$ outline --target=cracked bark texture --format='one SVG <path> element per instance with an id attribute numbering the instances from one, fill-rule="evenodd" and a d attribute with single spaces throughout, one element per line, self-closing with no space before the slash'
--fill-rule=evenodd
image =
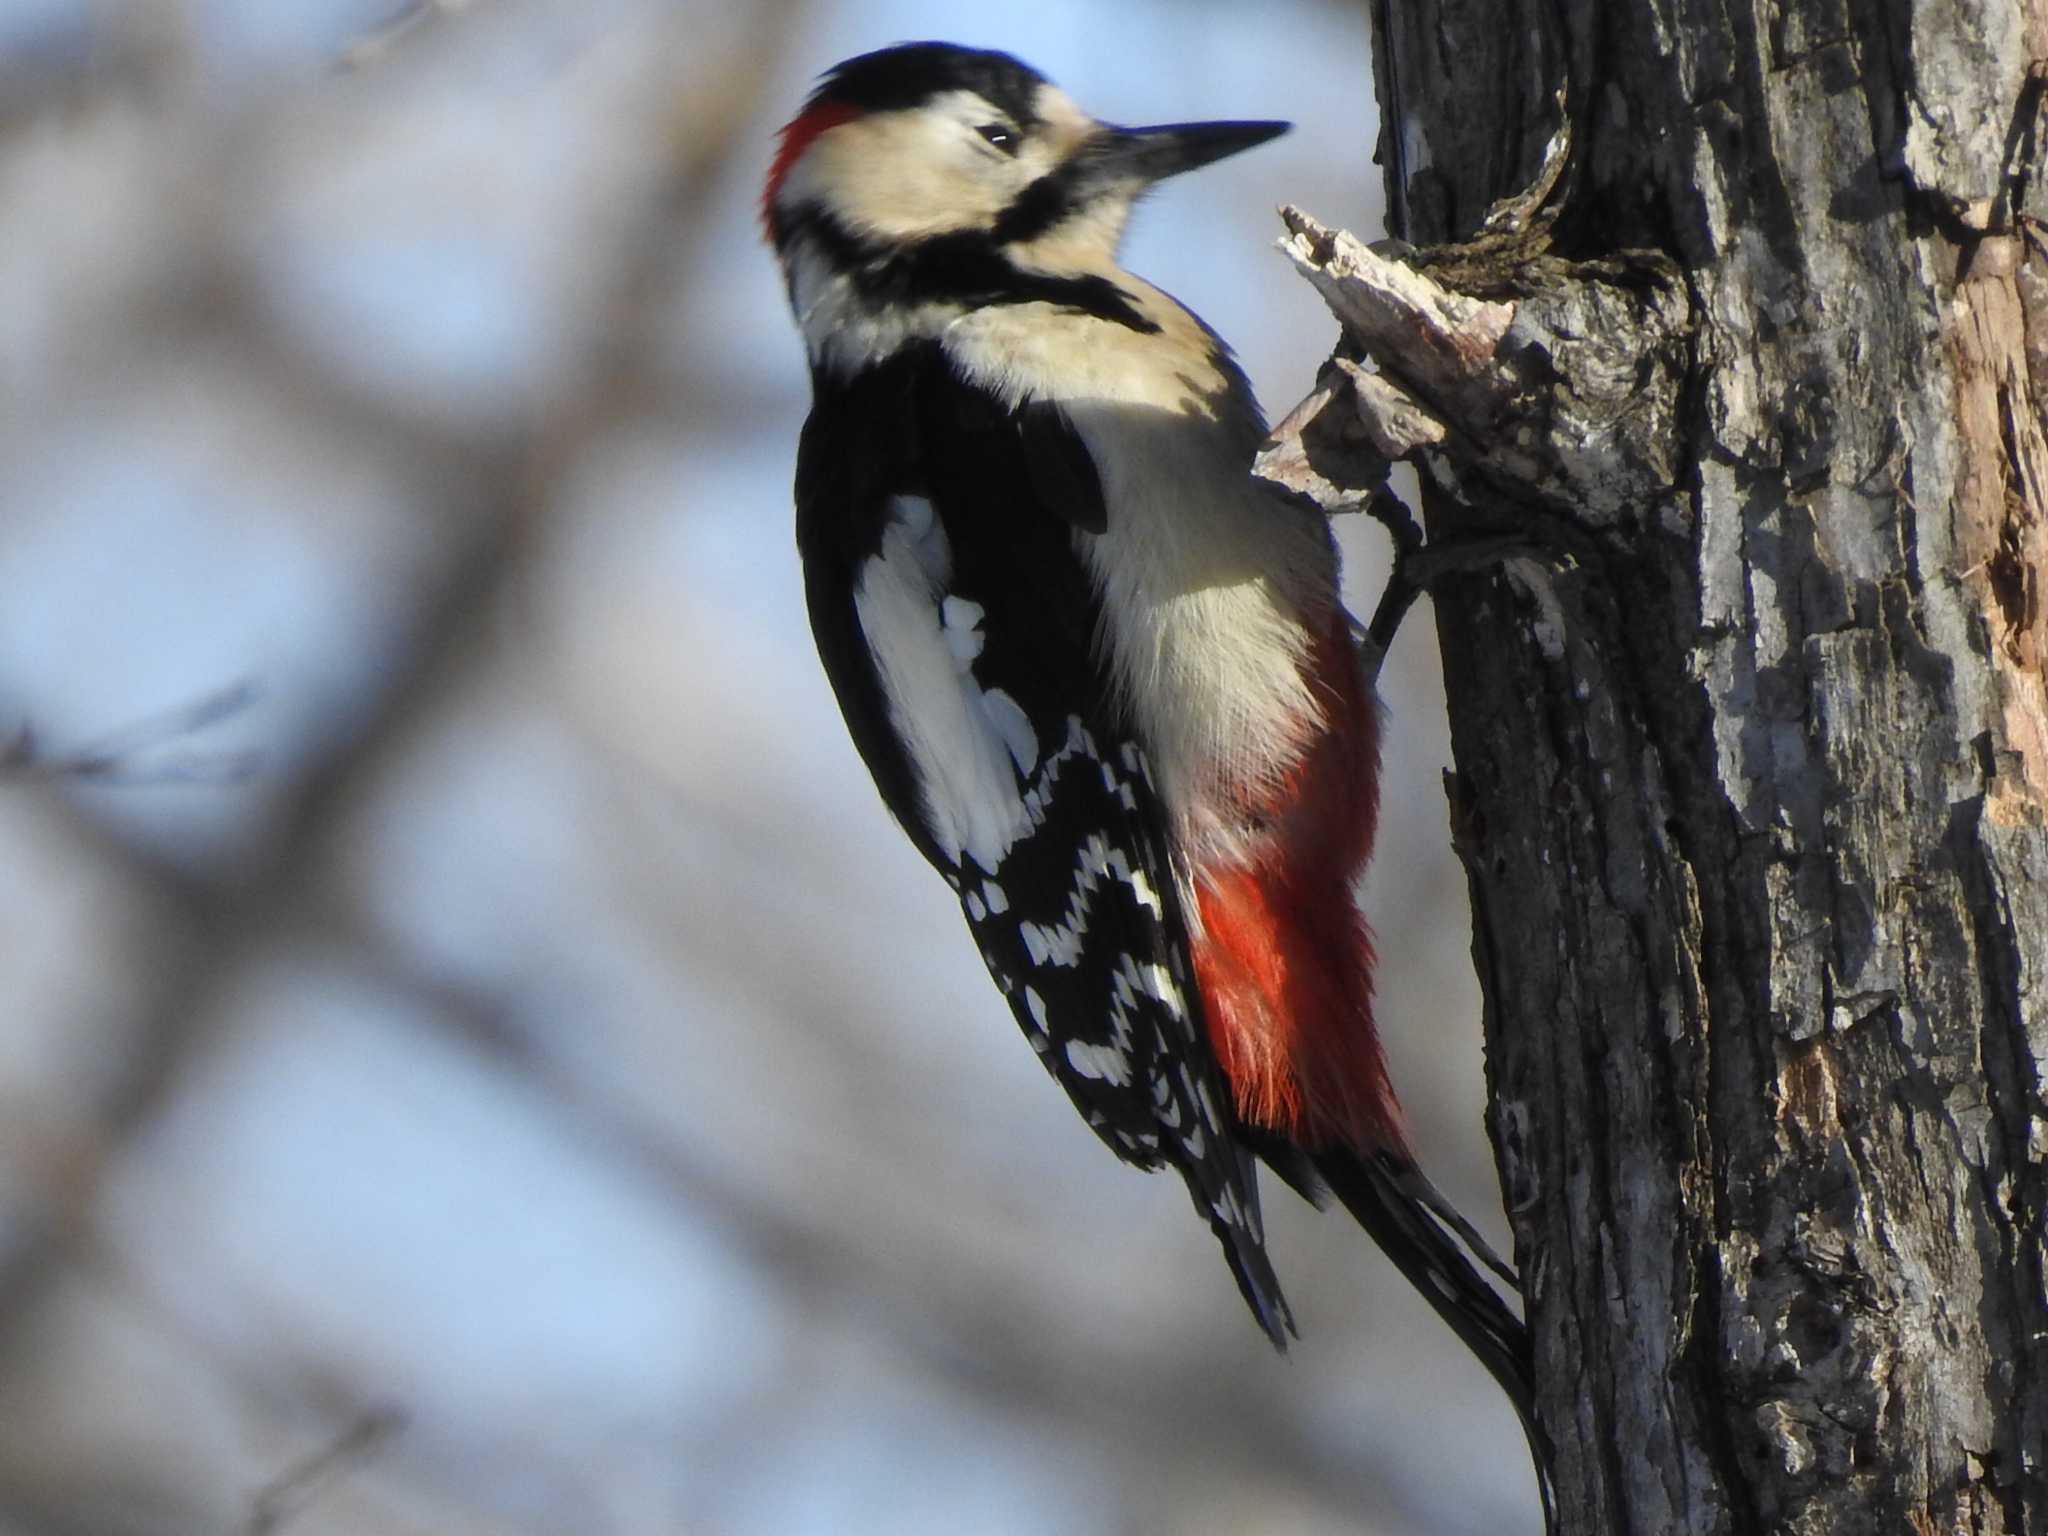
<path id="1" fill-rule="evenodd" d="M 2041 162 L 2048 0 L 1381 0 L 1374 33 L 1391 226 L 1443 288 L 1511 307 L 1485 376 L 1448 375 L 1390 328 L 1347 317 L 1346 369 L 1367 356 L 1427 429 L 1356 400 L 1372 443 L 1419 466 L 1431 536 L 1519 531 L 1532 554 L 1439 584 L 1435 603 L 1453 726 L 1452 822 L 1470 879 L 1492 1080 L 1491 1120 L 1521 1258 L 1569 1532 L 2048 1532 L 2048 1107 L 2042 1096 L 2048 1041 L 2048 440 L 2048 177 Z M 1539 254 L 1456 256 L 1492 205 L 1536 176 L 1564 87 L 1573 147 Z M 1296 255 L 1319 268 L 1332 251 L 1298 226 Z"/>

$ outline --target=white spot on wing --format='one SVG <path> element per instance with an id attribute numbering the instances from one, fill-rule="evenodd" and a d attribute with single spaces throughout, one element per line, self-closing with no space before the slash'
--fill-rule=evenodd
<path id="1" fill-rule="evenodd" d="M 1219 1126 L 1220 1119 L 1215 1102 L 1210 1092 L 1208 1083 L 1204 1081 L 1196 1085 L 1198 1102 L 1204 1123 L 1213 1128 Z"/>
<path id="2" fill-rule="evenodd" d="M 1035 989 L 1027 986 L 1024 990 L 1024 998 L 1029 1015 L 1042 1033 L 1049 1029 L 1046 1005 Z"/>
<path id="3" fill-rule="evenodd" d="M 1182 1112 L 1179 1100 L 1168 1096 L 1162 1100 L 1159 1095 L 1155 1094 L 1155 1099 L 1158 1103 L 1156 1116 L 1160 1123 L 1170 1129 L 1178 1130 L 1181 1124 Z"/>
<path id="4" fill-rule="evenodd" d="M 1033 922 L 1025 922 L 1020 927 L 1020 935 L 1025 945 L 1030 963 L 1034 966 L 1044 967 L 1055 956 L 1052 939 L 1065 930 L 1049 929 Z M 1078 941 L 1061 947 L 1057 963 L 1071 965 L 1078 959 L 1079 952 Z"/>
<path id="5" fill-rule="evenodd" d="M 1130 1080 L 1130 1063 L 1125 1053 L 1112 1046 L 1095 1046 L 1076 1040 L 1069 1040 L 1064 1047 L 1069 1066 L 1082 1077 L 1110 1082 L 1113 1086 L 1127 1086 Z"/>
<path id="6" fill-rule="evenodd" d="M 1177 1017 L 1185 1013 L 1185 1005 L 1179 989 L 1165 968 L 1155 963 L 1148 963 L 1141 971 L 1145 989 L 1153 997 L 1164 1005 Z"/>

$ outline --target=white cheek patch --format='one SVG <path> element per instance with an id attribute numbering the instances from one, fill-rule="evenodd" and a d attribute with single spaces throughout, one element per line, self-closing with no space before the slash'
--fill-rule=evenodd
<path id="1" fill-rule="evenodd" d="M 986 642 L 979 628 L 985 613 L 979 605 L 944 592 L 951 575 L 949 546 L 928 499 L 905 496 L 894 498 L 879 552 L 862 567 L 855 589 L 855 609 L 874 658 L 891 717 L 919 780 L 925 829 L 956 866 L 968 857 L 992 874 L 1028 822 L 1019 777 L 1037 765 L 1036 736 L 1021 706 L 1002 690 L 983 690 L 970 668 Z"/>
<path id="2" fill-rule="evenodd" d="M 781 203 L 793 207 L 808 201 L 823 207 L 855 236 L 898 244 L 991 221 L 1013 194 L 1014 170 L 1006 160 L 990 155 L 971 126 L 1000 114 L 973 92 L 959 91 L 937 96 L 914 108 L 869 111 L 820 135 L 788 171 Z"/>

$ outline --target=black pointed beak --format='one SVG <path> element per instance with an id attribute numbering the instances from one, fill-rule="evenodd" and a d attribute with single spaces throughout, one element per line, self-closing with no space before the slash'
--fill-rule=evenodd
<path id="1" fill-rule="evenodd" d="M 1098 151 L 1105 166 L 1148 184 L 1200 167 L 1264 143 L 1288 131 L 1292 124 L 1276 121 L 1228 121 L 1109 129 L 1107 141 Z"/>
<path id="2" fill-rule="evenodd" d="M 1152 183 L 1258 145 L 1289 130 L 1288 122 L 1212 122 L 1129 128 L 1105 125 L 1088 138 L 1066 163 L 1025 190 L 997 221 L 993 235 L 1003 244 L 1034 239 L 1105 198 L 1116 201 L 1126 212 L 1133 197 Z"/>

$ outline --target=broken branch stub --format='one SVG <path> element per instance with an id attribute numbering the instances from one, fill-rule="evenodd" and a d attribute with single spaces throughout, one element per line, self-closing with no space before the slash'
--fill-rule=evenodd
<path id="1" fill-rule="evenodd" d="M 1304 497 L 1327 514 L 1355 512 L 1366 506 L 1376 487 L 1385 481 L 1391 456 L 1375 451 L 1354 413 L 1326 409 L 1346 395 L 1345 377 L 1335 371 L 1334 362 L 1325 365 L 1317 385 L 1271 432 L 1253 460 L 1252 476 L 1293 496 Z"/>
<path id="2" fill-rule="evenodd" d="M 1283 206 L 1279 213 L 1291 232 L 1279 245 L 1315 287 L 1360 345 L 1373 357 L 1390 348 L 1413 353 L 1419 364 L 1419 382 L 1434 378 L 1449 384 L 1484 370 L 1514 316 L 1513 306 L 1452 292 L 1412 266 L 1381 256 L 1346 231 L 1331 229 L 1295 207 Z"/>
<path id="3" fill-rule="evenodd" d="M 1339 356 L 1332 359 L 1333 366 L 1349 378 L 1361 428 L 1378 451 L 1390 460 L 1408 459 L 1417 449 L 1442 443 L 1449 432 L 1442 421 L 1380 374 L 1372 373 L 1350 359 Z"/>
<path id="4" fill-rule="evenodd" d="M 1354 510 L 1366 485 L 1347 479 L 1325 446 L 1336 439 L 1371 447 L 1373 460 L 1408 460 L 1483 481 L 1490 495 L 1572 516 L 1589 527 L 1612 526 L 1670 502 L 1679 460 L 1678 414 L 1690 323 L 1688 295 L 1674 266 L 1657 254 L 1629 252 L 1605 261 L 1576 263 L 1518 248 L 1457 247 L 1396 258 L 1289 206 L 1280 210 L 1290 233 L 1279 244 L 1344 325 L 1345 343 L 1311 395 L 1277 429 L 1255 472 L 1309 495 L 1329 511 Z M 1316 459 L 1315 475 L 1297 472 Z"/>

